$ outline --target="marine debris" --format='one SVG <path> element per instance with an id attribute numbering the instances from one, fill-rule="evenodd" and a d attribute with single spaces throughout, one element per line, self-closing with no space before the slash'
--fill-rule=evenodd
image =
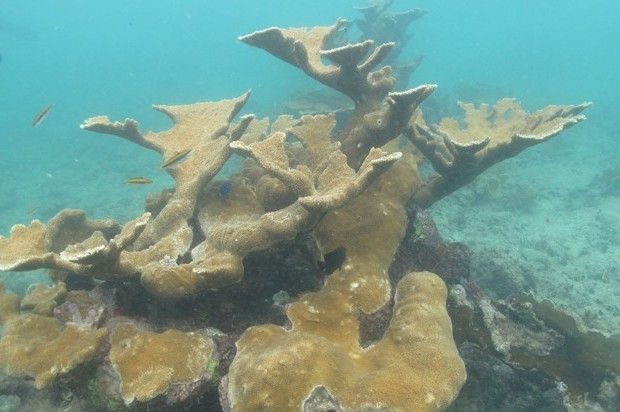
<path id="1" fill-rule="evenodd" d="M 484 322 L 486 341 L 475 333 L 484 327 L 470 320 L 499 304 L 486 302 L 469 282 L 465 247 L 443 246 L 431 223 L 415 213 L 470 182 L 487 168 L 584 120 L 586 104 L 548 107 L 529 115 L 512 99 L 504 99 L 492 107 L 461 104 L 466 114 L 465 128 L 452 118 L 435 125 L 426 124 L 419 106 L 436 88 L 433 84 L 395 91 L 396 74 L 385 62 L 396 43 L 368 40 L 330 48 L 336 38 L 342 40 L 344 20 L 331 25 L 308 28 L 270 28 L 239 37 L 243 42 L 266 51 L 355 102 L 343 128 L 337 130 L 335 113 L 277 117 L 274 121 L 239 115 L 251 93 L 226 100 L 153 108 L 172 119 L 171 129 L 160 132 L 142 131 L 135 119 L 112 122 L 105 115 L 88 119 L 80 126 L 83 130 L 120 137 L 162 155 L 164 168 L 173 178 L 176 186 L 148 199 L 145 213 L 122 225 L 111 220 L 93 221 L 77 210 L 63 210 L 46 224 L 34 219 L 29 225 L 14 225 L 8 238 L 0 237 L 0 271 L 22 271 L 49 268 L 54 285 L 34 287 L 21 301 L 14 295 L 0 292 L 0 317 L 6 328 L 0 342 L 0 369 L 9 376 L 33 378 L 36 388 L 51 387 L 62 378 L 72 395 L 74 406 L 92 410 L 122 410 L 126 408 L 204 408 L 219 386 L 219 404 L 208 407 L 234 411 L 277 410 L 442 410 L 454 402 L 466 381 L 466 366 L 457 346 L 466 340 L 493 348 L 492 361 L 514 354 L 493 337 L 496 323 Z M 238 171 L 223 182 L 215 177 L 234 153 L 246 159 Z M 391 2 L 385 1 L 363 10 L 367 20 L 377 19 Z M 541 341 L 563 347 L 556 326 L 553 331 L 540 331 Z M 451 311 L 445 300 L 460 291 L 465 311 Z M 390 17 L 404 26 L 421 12 L 415 12 Z M 425 178 L 419 168 L 428 161 L 437 173 Z M 284 264 L 273 268 L 269 253 L 275 251 Z M 274 277 L 257 286 L 259 272 Z M 537 367 L 536 358 L 528 358 L 527 367 Z M 241 310 L 246 303 L 253 308 L 251 315 Z M 288 276 L 283 284 L 276 281 L 284 271 Z M 547 348 L 542 346 L 536 354 L 543 357 Z M 411 254 L 400 245 L 418 249 Z M 276 296 L 288 296 L 282 304 Z"/>

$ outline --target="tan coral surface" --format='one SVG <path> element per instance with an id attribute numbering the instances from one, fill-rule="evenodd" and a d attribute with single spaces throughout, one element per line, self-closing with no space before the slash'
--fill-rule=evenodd
<path id="1" fill-rule="evenodd" d="M 592 104 L 584 103 L 577 105 L 549 106 L 530 114 L 523 109 L 516 99 L 507 98 L 499 100 L 495 105 L 482 104 L 479 108 L 470 103 L 458 102 L 464 113 L 464 125 L 454 118 L 444 118 L 436 125 L 427 125 L 421 115 L 416 116 L 404 133 L 411 141 L 428 159 L 437 173 L 414 193 L 414 200 L 420 207 L 426 207 L 468 183 L 492 165 L 511 157 L 515 156 L 528 147 L 541 143 L 557 135 L 564 130 L 583 121 L 586 117 L 581 113 Z"/>
<path id="2" fill-rule="evenodd" d="M 233 411 L 272 410 L 276 411 L 300 410 L 305 400 L 316 387 L 323 386 L 337 399 L 345 410 L 358 411 L 367 408 L 395 411 L 431 411 L 443 409 L 454 400 L 465 380 L 465 368 L 453 341 L 451 323 L 445 307 L 447 292 L 442 280 L 434 274 L 424 272 L 408 275 L 402 279 L 396 291 L 394 315 L 382 340 L 366 349 L 360 347 L 355 336 L 350 336 L 344 331 L 329 338 L 293 329 L 289 331 L 277 326 L 261 326 L 248 329 L 237 343 L 238 353 L 231 367 L 228 397 Z"/>
<path id="3" fill-rule="evenodd" d="M 58 282 L 51 286 L 45 285 L 37 285 L 30 288 L 24 297 L 21 302 L 21 310 L 29 310 L 33 313 L 45 316 L 51 316 L 53 310 L 65 297 L 67 293 L 66 287 L 63 282 Z"/>
<path id="4" fill-rule="evenodd" d="M 441 280 L 430 273 L 411 275 L 401 281 L 397 293 L 393 319 L 384 339 L 370 348 L 361 348 L 359 341 L 359 311 L 373 313 L 388 302 L 391 289 L 387 271 L 404 233 L 406 218 L 404 206 L 418 178 L 413 161 L 402 159 L 345 208 L 330 212 L 317 228 L 317 239 L 326 253 L 340 246 L 345 246 L 347 257 L 342 268 L 331 274 L 322 290 L 304 295 L 287 307 L 287 315 L 291 322 L 291 330 L 272 325 L 254 327 L 247 330 L 238 343 L 236 356 L 229 373 L 228 399 L 233 411 L 272 410 L 297 410 L 316 387 L 323 386 L 342 403 L 346 410 L 361 410 L 366 406 L 376 405 L 393 410 L 409 410 L 413 404 L 420 410 L 434 410 L 446 407 L 458 393 L 465 379 L 464 367 L 453 342 L 450 321 L 445 308 L 446 290 Z"/>
<path id="5" fill-rule="evenodd" d="M 112 345 L 109 356 L 114 368 L 121 378 L 121 395 L 127 406 L 135 401 L 148 401 L 166 392 L 173 384 L 189 384 L 202 378 L 214 368 L 213 363 L 216 359 L 214 355 L 214 344 L 211 339 L 194 332 L 182 332 L 178 330 L 168 330 L 162 333 L 156 333 L 139 330 L 129 325 L 120 324 L 111 334 Z"/>
<path id="6" fill-rule="evenodd" d="M 4 335 L 0 341 L 0 367 L 6 373 L 12 376 L 26 376 L 34 378 L 34 386 L 39 389 L 46 387 L 58 376 L 69 372 L 79 365 L 93 358 L 103 343 L 107 334 L 105 329 L 88 330 L 69 324 L 63 326 L 56 319 L 33 314 L 11 316 L 5 323 Z"/>
<path id="7" fill-rule="evenodd" d="M 0 325 L 3 324 L 12 316 L 19 313 L 20 299 L 18 295 L 5 291 L 4 281 L 0 281 Z"/>

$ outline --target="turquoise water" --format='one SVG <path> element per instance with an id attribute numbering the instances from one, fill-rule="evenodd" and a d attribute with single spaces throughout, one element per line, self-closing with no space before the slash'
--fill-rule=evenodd
<path id="1" fill-rule="evenodd" d="M 355 19 L 357 1 L 310 0 L 286 1 L 109 0 L 104 2 L 77 0 L 0 1 L 0 234 L 7 235 L 12 225 L 36 219 L 46 221 L 63 208 L 81 208 L 94 218 L 113 218 L 124 222 L 142 213 L 145 195 L 172 186 L 173 180 L 161 170 L 161 156 L 117 138 L 80 131 L 79 124 L 88 117 L 104 114 L 115 120 L 134 117 L 144 130 L 163 130 L 170 124 L 165 117 L 151 109 L 151 104 L 180 104 L 235 97 L 251 88 L 253 96 L 242 112 L 271 117 L 280 112 L 283 102 L 295 92 L 322 88 L 297 70 L 261 50 L 242 44 L 236 37 L 270 26 L 295 27 L 332 24 L 339 17 Z M 463 242 L 472 249 L 473 276 L 496 297 L 505 297 L 510 289 L 530 290 L 582 316 L 588 326 L 613 334 L 620 334 L 620 96 L 619 2 L 610 0 L 576 1 L 419 0 L 394 2 L 396 11 L 418 6 L 430 12 L 412 26 L 415 34 L 404 55 L 424 55 L 422 66 L 413 74 L 410 85 L 438 83 L 437 97 L 452 112 L 457 99 L 492 102 L 501 97 L 517 97 L 529 111 L 551 104 L 575 104 L 591 100 L 595 105 L 585 112 L 589 119 L 559 136 L 489 170 L 476 181 L 433 206 L 430 211 L 446 239 Z M 33 278 L 11 274 L 6 277 L 9 288 L 22 293 Z M 32 116 L 49 103 L 55 106 L 41 126 L 31 127 Z M 125 185 L 127 177 L 144 176 L 155 181 L 151 186 Z M 490 265 L 495 268 L 495 278 L 488 273 Z"/>
<path id="2" fill-rule="evenodd" d="M 317 85 L 301 73 L 261 51 L 238 42 L 237 36 L 273 25 L 288 27 L 333 23 L 338 17 L 357 18 L 353 1 L 303 1 L 294 3 L 279 1 L 232 1 L 217 5 L 209 1 L 117 1 L 97 2 L 40 0 L 35 3 L 3 2 L 0 11 L 0 80 L 1 100 L 0 123 L 2 183 L 0 187 L 0 233 L 6 233 L 15 222 L 27 223 L 32 217 L 46 221 L 65 206 L 83 209 L 91 216 L 127 220 L 142 211 L 144 195 L 173 183 L 159 168 L 159 156 L 122 140 L 83 132 L 77 126 L 90 115 L 107 114 L 112 119 L 137 118 L 144 129 L 164 129 L 168 120 L 150 109 L 151 104 L 175 104 L 232 97 L 252 88 L 253 94 L 243 113 L 274 115 L 291 92 L 318 89 Z M 428 82 L 440 85 L 438 93 L 450 105 L 460 97 L 489 101 L 505 96 L 517 97 L 530 110 L 546 105 L 592 101 L 596 104 L 587 112 L 589 120 L 550 142 L 530 150 L 501 167 L 512 167 L 511 179 L 529 179 L 518 169 L 537 161 L 536 167 L 528 167 L 544 185 L 551 184 L 556 191 L 546 197 L 579 196 L 592 177 L 618 164 L 620 126 L 617 109 L 620 56 L 616 51 L 617 28 L 612 17 L 620 5 L 611 1 L 575 2 L 547 1 L 492 2 L 420 1 L 413 5 L 431 11 L 414 25 L 415 36 L 405 54 L 424 54 L 424 62 L 412 78 L 412 85 Z M 442 233 L 476 243 L 476 213 L 472 210 L 470 234 L 462 236 L 446 222 Z M 47 120 L 36 129 L 29 126 L 34 113 L 49 103 L 56 105 Z M 145 175 L 156 181 L 146 188 L 124 185 L 126 177 Z M 407 2 L 396 2 L 394 9 L 407 9 Z M 450 198 L 436 207 L 450 210 Z M 581 242 L 579 232 L 568 236 L 573 242 Z"/>
<path id="3" fill-rule="evenodd" d="M 206 1 L 146 1 L 124 2 L 40 1 L 35 4 L 3 2 L 0 17 L 0 42 L 1 138 L 0 165 L 3 176 L 0 188 L 0 232 L 6 233 L 14 223 L 26 223 L 32 218 L 47 220 L 64 207 L 82 208 L 94 217 L 111 217 L 125 221 L 139 213 L 146 193 L 171 185 L 171 179 L 159 169 L 160 156 L 119 139 L 82 132 L 78 126 L 86 117 L 105 113 L 112 119 L 137 118 L 145 129 L 165 129 L 167 120 L 150 109 L 152 103 L 174 104 L 233 97 L 251 88 L 254 94 L 243 112 L 272 116 L 291 92 L 318 88 L 314 83 L 289 66 L 239 42 L 237 36 L 272 25 L 291 26 L 330 24 L 340 17 L 355 18 L 354 2 L 296 2 L 294 6 L 278 1 L 233 1 L 216 6 Z M 431 12 L 415 24 L 415 35 L 408 52 L 424 55 L 424 62 L 412 78 L 412 83 L 436 82 L 449 105 L 459 98 L 472 98 L 491 102 L 502 96 L 515 96 L 530 110 L 547 104 L 592 101 L 596 104 L 587 113 L 589 120 L 545 145 L 541 145 L 502 165 L 511 169 L 509 182 L 527 181 L 533 172 L 550 208 L 560 197 L 590 196 L 584 190 L 596 175 L 618 165 L 620 122 L 617 110 L 620 56 L 615 50 L 616 26 L 611 16 L 620 8 L 614 1 L 577 2 L 493 2 L 421 1 L 414 4 Z M 473 232 L 483 230 L 485 225 L 475 224 L 476 210 L 471 211 L 471 225 L 462 236 L 446 221 L 442 232 L 469 243 L 480 241 Z M 34 113 L 50 102 L 55 105 L 48 119 L 36 129 L 29 126 Z M 146 175 L 156 182 L 147 188 L 124 185 L 126 177 Z M 440 216 L 468 207 L 466 203 L 451 208 L 451 198 L 437 206 Z M 584 242 L 579 231 L 562 237 L 566 242 Z M 525 225 L 525 234 L 539 232 L 543 225 Z M 561 222 L 562 227 L 579 218 L 568 213 Z M 496 223 L 495 230 L 510 224 L 510 216 Z M 604 263 L 618 273 L 618 262 Z M 508 245 L 515 239 L 502 239 Z"/>
<path id="4" fill-rule="evenodd" d="M 331 24 L 337 17 L 355 18 L 354 1 L 321 1 L 286 3 L 279 1 L 233 1 L 217 6 L 208 1 L 60 2 L 43 0 L 30 4 L 2 2 L 0 32 L 2 60 L 0 66 L 2 151 L 0 158 L 4 178 L 0 187 L 0 230 L 5 233 L 13 223 L 29 220 L 25 213 L 36 207 L 35 218 L 48 219 L 59 209 L 72 205 L 95 215 L 127 219 L 141 209 L 144 192 L 172 183 L 157 167 L 158 156 L 122 141 L 81 132 L 78 127 L 82 120 L 93 115 L 107 114 L 113 119 L 138 118 L 144 128 L 165 128 L 166 120 L 149 108 L 154 103 L 173 104 L 232 97 L 252 88 L 254 94 L 244 112 L 271 114 L 291 91 L 316 86 L 303 75 L 261 51 L 250 48 L 235 39 L 239 35 L 272 25 L 289 26 Z M 419 1 L 414 5 L 432 12 L 417 23 L 411 49 L 426 56 L 412 83 L 432 82 L 440 85 L 440 90 L 449 93 L 456 84 L 481 84 L 491 86 L 491 100 L 502 94 L 518 97 L 529 109 L 552 103 L 575 103 L 589 99 L 597 104 L 588 113 L 591 120 L 549 145 L 579 145 L 580 150 L 608 153 L 619 148 L 613 133 L 617 133 L 617 95 L 619 54 L 614 52 L 615 23 L 609 18 L 620 6 L 610 1 L 567 3 L 526 1 L 506 4 L 490 1 L 468 3 Z M 146 188 L 127 187 L 121 183 L 127 175 L 151 175 L 158 183 Z M 49 102 L 56 105 L 48 119 L 38 129 L 29 127 L 33 114 Z M 591 170 L 598 163 L 590 160 Z"/>

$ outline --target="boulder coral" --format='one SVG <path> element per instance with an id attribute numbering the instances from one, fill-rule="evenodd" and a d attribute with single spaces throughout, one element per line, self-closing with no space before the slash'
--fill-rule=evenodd
<path id="1" fill-rule="evenodd" d="M 212 378 L 213 372 L 217 364 L 217 359 L 214 355 L 215 345 L 211 339 L 198 333 L 190 332 L 186 333 L 176 330 L 168 330 L 159 334 L 146 331 L 141 331 L 129 324 L 119 324 L 111 333 L 111 347 L 109 357 L 115 372 L 120 376 L 120 390 L 124 403 L 129 405 L 136 401 L 147 401 L 170 391 L 172 387 L 190 384 L 195 384 L 200 381 L 207 382 Z"/>
<path id="2" fill-rule="evenodd" d="M 317 388 L 324 388 L 343 411 L 371 410 L 420 411 L 444 409 L 454 400 L 465 380 L 465 368 L 453 341 L 451 323 L 445 307 L 447 289 L 439 277 L 428 272 L 407 274 L 399 283 L 396 291 L 393 317 L 382 340 L 367 348 L 360 347 L 356 329 L 343 326 L 338 334 L 314 331 L 306 325 L 312 321 L 320 326 L 322 318 L 335 315 L 333 308 L 317 307 L 308 314 L 315 317 L 301 321 L 289 330 L 275 326 L 261 326 L 248 329 L 237 343 L 238 354 L 232 364 L 228 378 L 227 405 L 231 411 L 269 410 L 299 410 L 299 406 L 310 402 Z M 331 321 L 337 323 L 343 320 L 336 318 Z"/>
<path id="3" fill-rule="evenodd" d="M 172 128 L 161 132 L 142 131 L 137 120 L 111 121 L 105 116 L 91 117 L 81 125 L 82 130 L 120 137 L 162 155 L 162 166 L 174 179 L 175 187 L 147 200 L 147 212 L 122 225 L 111 220 L 90 221 L 81 210 L 64 210 L 46 224 L 39 221 L 13 227 L 9 237 L 0 237 L 0 271 L 24 271 L 42 268 L 54 270 L 55 286 L 34 288 L 21 302 L 10 294 L 0 293 L 0 317 L 6 324 L 0 344 L 0 366 L 7 374 L 32 378 L 40 389 L 81 364 L 100 356 L 118 377 L 123 404 L 148 403 L 164 398 L 168 407 L 182 398 L 173 394 L 201 382 L 215 383 L 221 372 L 228 375 L 220 383 L 221 406 L 232 411 L 277 410 L 322 410 L 320 405 L 331 405 L 329 410 L 441 410 L 450 405 L 465 382 L 466 372 L 453 339 L 451 321 L 446 310 L 446 286 L 438 276 L 428 272 L 410 273 L 396 282 L 388 273 L 408 228 L 408 207 L 425 208 L 466 184 L 489 167 L 586 119 L 581 112 L 589 105 L 550 106 L 529 115 L 514 99 L 503 99 L 494 106 L 461 104 L 465 114 L 465 126 L 450 118 L 435 125 L 426 124 L 420 105 L 437 87 L 430 84 L 397 91 L 395 72 L 385 62 L 395 42 L 366 40 L 343 44 L 345 22 L 341 20 L 332 25 L 309 28 L 270 28 L 239 37 L 242 42 L 264 50 L 352 100 L 354 107 L 342 125 L 333 113 L 257 120 L 253 115 L 239 116 L 251 93 L 226 100 L 173 106 L 157 105 L 153 108 L 171 118 Z M 82 277 L 108 285 L 123 284 L 149 292 L 154 302 L 199 299 L 214 290 L 230 289 L 243 280 L 247 256 L 301 239 L 310 244 L 317 267 L 323 267 L 333 251 L 342 250 L 342 261 L 328 269 L 323 287 L 294 297 L 285 309 L 289 326 L 256 324 L 242 332 L 231 327 L 231 339 L 238 339 L 232 364 L 218 364 L 218 342 L 200 332 L 191 320 L 177 329 L 156 321 L 149 330 L 114 324 L 115 313 L 94 293 L 73 290 L 58 280 Z M 362 342 L 364 316 L 381 311 L 392 314 L 382 336 L 371 342 Z M 245 159 L 239 170 L 223 183 L 216 177 L 234 153 Z M 403 29 L 423 12 L 392 15 L 393 22 Z M 391 1 L 362 10 L 368 20 L 376 21 Z M 427 177 L 420 172 L 422 163 L 431 164 L 437 174 Z M 122 308 L 139 311 L 129 303 Z"/>
<path id="4" fill-rule="evenodd" d="M 4 334 L 0 342 L 0 367 L 7 373 L 14 376 L 25 376 L 34 378 L 34 386 L 39 389 L 46 387 L 57 377 L 68 373 L 81 364 L 95 357 L 106 339 L 106 329 L 83 329 L 71 324 L 63 325 L 56 319 L 34 314 L 23 314 L 10 317 L 4 324 Z"/>

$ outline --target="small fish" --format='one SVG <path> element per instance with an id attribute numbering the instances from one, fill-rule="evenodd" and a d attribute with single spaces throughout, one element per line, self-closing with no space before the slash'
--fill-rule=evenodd
<path id="1" fill-rule="evenodd" d="M 41 124 L 45 119 L 46 118 L 53 107 L 53 104 L 49 104 L 49 105 L 45 107 L 38 112 L 33 119 L 32 123 L 32 127 L 35 127 Z"/>
<path id="2" fill-rule="evenodd" d="M 189 154 L 191 150 L 190 149 L 186 149 L 177 153 L 163 163 L 162 168 L 165 168 L 170 166 L 178 162 L 184 158 Z"/>
<path id="3" fill-rule="evenodd" d="M 31 208 L 27 211 L 27 215 L 32 216 L 39 208 L 39 206 L 36 206 Z"/>
<path id="4" fill-rule="evenodd" d="M 307 256 L 310 260 L 310 262 L 314 265 L 315 269 L 319 269 L 326 266 L 325 257 L 321 251 L 321 247 L 319 243 L 317 238 L 312 234 L 307 233 L 299 235 L 301 242 L 300 247 L 306 257 Z"/>
<path id="5" fill-rule="evenodd" d="M 328 275 L 332 273 L 336 270 L 340 270 L 345 261 L 347 257 L 346 250 L 344 247 L 339 247 L 334 250 L 324 255 L 324 262 L 318 262 L 320 268 L 325 275 Z"/>
<path id="6" fill-rule="evenodd" d="M 132 178 L 129 178 L 125 183 L 138 185 L 148 184 L 152 183 L 152 180 L 142 177 L 136 177 Z"/>
<path id="7" fill-rule="evenodd" d="M 219 197 L 223 200 L 227 199 L 233 188 L 233 183 L 231 180 L 227 180 L 223 182 L 219 185 L 218 191 Z"/>

